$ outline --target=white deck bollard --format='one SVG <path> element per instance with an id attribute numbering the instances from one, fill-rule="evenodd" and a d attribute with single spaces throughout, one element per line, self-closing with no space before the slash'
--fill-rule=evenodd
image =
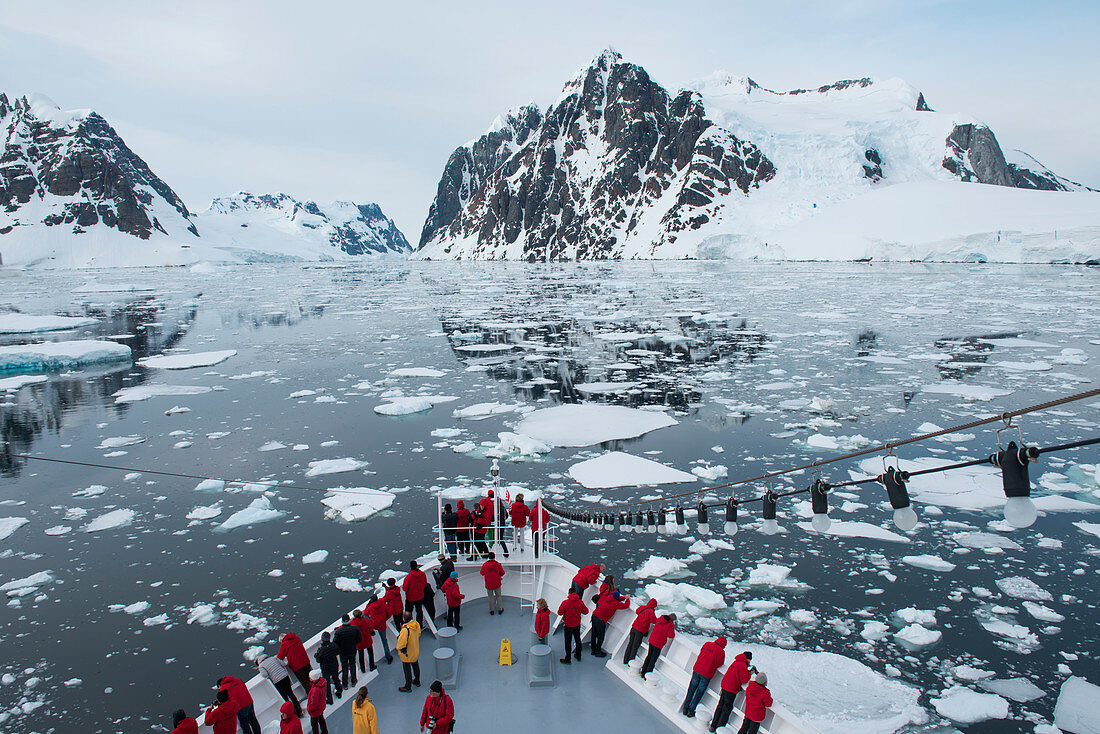
<path id="1" fill-rule="evenodd" d="M 438 648 L 450 648 L 457 654 L 459 650 L 457 643 L 458 637 L 458 633 L 456 629 L 452 627 L 440 627 L 437 631 Z"/>
<path id="2" fill-rule="evenodd" d="M 433 653 L 436 679 L 440 680 L 444 686 L 450 689 L 457 689 L 458 663 L 458 655 L 454 650 L 448 647 L 439 647 Z"/>
<path id="3" fill-rule="evenodd" d="M 552 664 L 552 648 L 548 645 L 536 644 L 531 646 L 528 655 L 528 687 L 554 687 L 554 678 Z"/>

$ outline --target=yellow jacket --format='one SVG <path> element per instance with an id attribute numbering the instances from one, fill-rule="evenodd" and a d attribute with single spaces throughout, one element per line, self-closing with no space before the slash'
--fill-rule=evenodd
<path id="1" fill-rule="evenodd" d="M 419 640 L 421 632 L 420 625 L 415 620 L 411 620 L 403 625 L 398 639 L 396 644 L 396 648 L 399 652 L 400 657 L 403 662 L 414 662 L 418 661 L 419 655 Z"/>
<path id="2" fill-rule="evenodd" d="M 357 706 L 353 701 L 352 715 L 353 727 L 353 734 L 379 734 L 379 729 L 377 723 L 376 710 L 369 698 L 364 700 L 361 706 Z"/>

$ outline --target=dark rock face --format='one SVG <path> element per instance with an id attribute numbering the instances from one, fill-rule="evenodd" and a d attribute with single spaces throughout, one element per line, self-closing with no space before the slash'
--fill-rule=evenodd
<path id="1" fill-rule="evenodd" d="M 194 237 L 198 235 L 187 208 L 171 188 L 151 171 L 144 161 L 132 151 L 105 120 L 94 112 L 73 115 L 57 112 L 60 119 L 38 118 L 26 96 L 11 103 L 0 93 L 0 114 L 5 142 L 0 159 L 0 208 L 20 225 L 72 226 L 74 233 L 99 223 L 142 239 L 148 239 L 154 230 L 167 233 L 166 227 L 187 229 Z M 42 200 L 49 196 L 62 200 L 48 204 L 49 213 L 39 221 L 21 221 L 18 212 L 33 200 Z M 164 218 L 177 218 L 173 223 Z"/>
<path id="2" fill-rule="evenodd" d="M 529 104 L 506 113 L 493 129 L 468 146 L 461 146 L 452 153 L 446 164 L 420 238 L 419 246 L 423 246 L 440 230 L 448 226 L 492 172 L 498 169 L 507 158 L 527 141 L 530 135 L 542 121 L 542 113 L 536 105 Z"/>
<path id="3" fill-rule="evenodd" d="M 805 94 L 811 92 L 824 93 L 847 89 L 853 87 L 867 88 L 873 84 L 872 78 L 867 77 L 858 79 L 841 80 L 828 85 L 824 85 L 814 90 L 804 89 L 800 89 L 790 90 L 784 94 L 793 95 Z"/>
<path id="4" fill-rule="evenodd" d="M 651 256 L 658 247 L 675 242 L 680 233 L 698 228 L 720 212 L 723 196 L 746 193 L 775 176 L 775 167 L 753 144 L 740 140 L 708 119 L 698 93 L 683 90 L 673 98 L 638 65 L 624 62 L 618 53 L 608 50 L 566 86 L 558 102 L 551 106 L 520 147 L 487 175 L 449 224 L 439 229 L 431 218 L 444 211 L 438 195 L 420 245 L 464 241 L 463 257 L 484 258 L 512 257 L 532 261 L 608 259 L 623 257 L 624 245 L 633 238 L 632 256 Z M 449 165 L 439 189 L 453 190 L 457 181 Z"/>
<path id="5" fill-rule="evenodd" d="M 955 126 L 947 139 L 947 153 L 942 166 L 963 180 L 1005 186 L 1014 186 L 1014 182 L 1000 146 L 991 130 L 987 127 L 969 124 Z"/>
<path id="6" fill-rule="evenodd" d="M 932 108 L 928 105 L 923 94 L 924 93 L 919 93 L 918 99 L 915 107 L 916 111 L 922 111 L 933 112 Z"/>
<path id="7" fill-rule="evenodd" d="M 876 183 L 882 179 L 883 175 L 882 160 L 877 150 L 873 148 L 868 148 L 865 152 L 865 159 L 867 162 L 863 164 L 864 176 L 872 181 Z"/>

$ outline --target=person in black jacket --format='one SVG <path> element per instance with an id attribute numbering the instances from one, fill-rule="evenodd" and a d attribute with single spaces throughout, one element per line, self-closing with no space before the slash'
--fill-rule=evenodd
<path id="1" fill-rule="evenodd" d="M 322 632 L 321 642 L 314 655 L 319 664 L 320 672 L 327 682 L 327 705 L 333 705 L 333 690 L 337 699 L 342 697 L 343 688 L 340 682 L 339 670 L 340 666 L 340 652 L 338 647 L 332 642 L 330 632 Z"/>
<path id="2" fill-rule="evenodd" d="M 441 514 L 441 522 L 447 553 L 452 556 L 457 554 L 457 528 L 458 516 L 450 504 L 445 504 Z"/>
<path id="3" fill-rule="evenodd" d="M 436 613 L 434 601 L 435 595 L 435 591 L 429 583 L 425 583 L 425 588 L 424 592 L 423 603 L 428 619 L 435 621 L 434 620 Z"/>
<path id="4" fill-rule="evenodd" d="M 359 643 L 362 641 L 362 632 L 358 627 L 350 624 L 350 617 L 345 614 L 342 618 L 343 623 L 334 632 L 333 640 L 340 653 L 341 683 L 343 688 L 349 688 L 349 676 L 351 685 L 357 683 L 357 678 L 355 660 Z"/>
<path id="5" fill-rule="evenodd" d="M 451 557 L 441 554 L 438 557 L 440 564 L 438 569 L 433 572 L 436 588 L 441 589 L 446 580 L 450 578 L 450 574 L 455 570 L 454 562 Z"/>

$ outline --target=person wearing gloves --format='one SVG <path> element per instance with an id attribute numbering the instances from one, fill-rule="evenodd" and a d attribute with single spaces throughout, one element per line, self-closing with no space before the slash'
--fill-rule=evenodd
<path id="1" fill-rule="evenodd" d="M 737 734 L 757 734 L 769 708 L 774 703 L 767 686 L 768 679 L 765 673 L 761 672 L 756 674 L 746 687 L 744 709 L 744 720 Z"/>
<path id="2" fill-rule="evenodd" d="M 279 734 L 303 734 L 303 730 L 300 722 L 301 712 L 295 711 L 295 707 L 291 702 L 287 701 L 282 704 L 280 708 L 280 725 Z"/>
<path id="3" fill-rule="evenodd" d="M 581 600 L 577 593 L 571 592 L 565 600 L 559 605 L 558 614 L 562 619 L 565 639 L 565 656 L 560 662 L 567 665 L 571 663 L 571 655 L 575 655 L 577 661 L 581 660 L 582 643 L 580 637 L 580 628 L 582 615 L 588 613 L 589 609 Z M 575 642 L 575 651 L 572 649 Z"/>
<path id="4" fill-rule="evenodd" d="M 675 614 L 668 614 L 659 618 L 654 624 L 649 639 L 649 647 L 639 675 L 643 678 L 654 669 L 664 646 L 675 637 Z"/>
<path id="5" fill-rule="evenodd" d="M 652 625 L 656 620 L 656 615 L 655 611 L 657 603 L 656 598 L 650 598 L 646 604 L 638 608 L 635 619 L 632 625 L 624 653 L 623 664 L 628 665 L 636 656 L 645 637 L 649 632 Z"/>
<path id="6" fill-rule="evenodd" d="M 591 634 L 591 642 L 592 656 L 600 658 L 606 657 L 607 653 L 603 650 L 602 645 L 605 638 L 607 627 L 617 610 L 629 608 L 629 598 L 624 597 L 616 590 L 609 593 L 600 593 L 599 601 L 593 612 Z"/>
<path id="7" fill-rule="evenodd" d="M 450 571 L 450 577 L 443 583 L 442 590 L 446 598 L 447 606 L 447 625 L 457 630 L 463 629 L 460 622 L 461 603 L 464 596 L 461 592 L 457 581 L 458 575 L 456 571 Z"/>
<path id="8" fill-rule="evenodd" d="M 445 734 L 450 731 L 454 721 L 454 707 L 452 699 L 445 693 L 441 681 L 437 680 L 431 684 L 428 696 L 425 703 L 420 720 L 420 731 L 432 734 Z"/>
<path id="9" fill-rule="evenodd" d="M 310 717 L 312 734 L 328 734 L 327 725 L 324 716 L 327 703 L 331 703 L 331 697 L 326 680 L 322 676 L 320 670 L 314 670 L 310 672 L 311 686 L 309 690 L 306 710 Z"/>
<path id="10" fill-rule="evenodd" d="M 695 717 L 696 709 L 707 689 L 714 675 L 724 662 L 725 658 L 726 637 L 720 636 L 714 640 L 704 643 L 699 653 L 693 669 L 692 677 L 680 712 L 690 718 Z"/>
<path id="11" fill-rule="evenodd" d="M 720 727 L 727 725 L 734 706 L 735 698 L 749 680 L 755 669 L 751 665 L 752 652 L 745 651 L 735 657 L 733 661 L 727 669 L 721 680 L 719 700 L 716 706 L 709 730 L 714 733 Z"/>

